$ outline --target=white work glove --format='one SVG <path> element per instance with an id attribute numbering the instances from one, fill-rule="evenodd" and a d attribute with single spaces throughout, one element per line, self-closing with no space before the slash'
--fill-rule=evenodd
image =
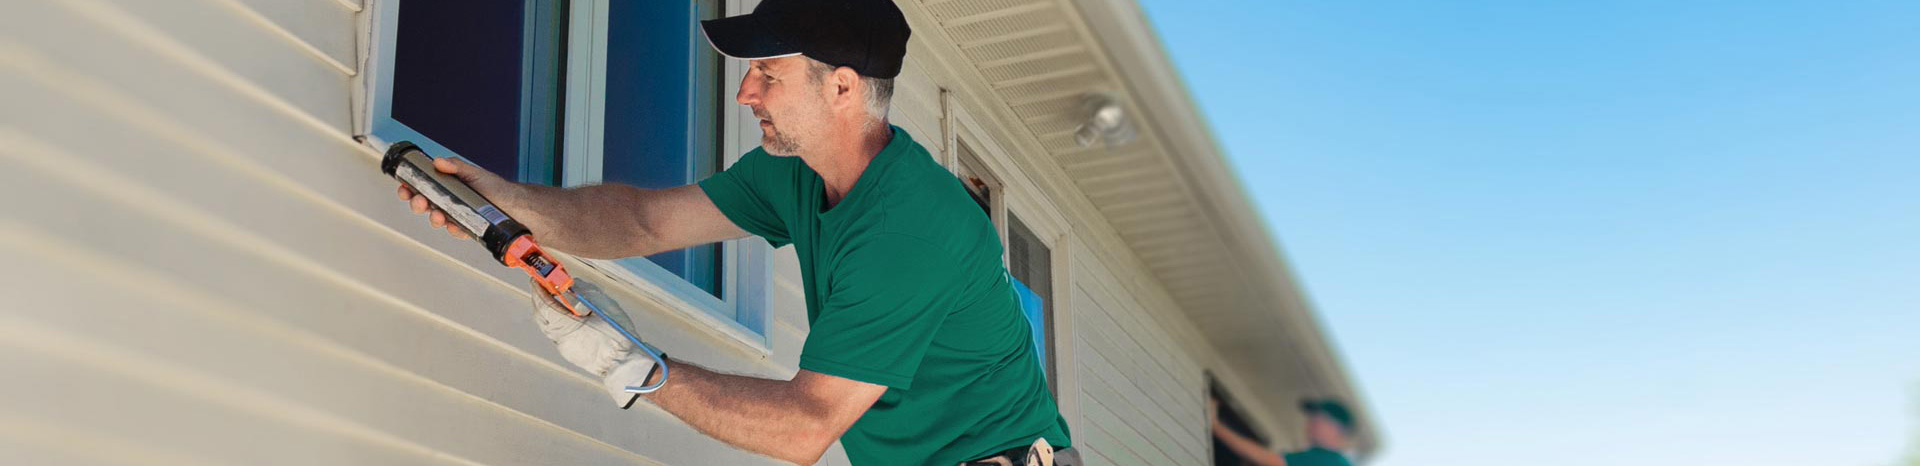
<path id="1" fill-rule="evenodd" d="M 604 387 L 621 409 L 628 409 L 637 399 L 639 394 L 627 392 L 625 387 L 644 385 L 657 365 L 652 359 L 635 351 L 634 344 L 611 325 L 595 316 L 578 317 L 574 315 L 557 302 L 537 283 L 533 283 L 531 290 L 535 323 L 546 336 L 555 343 L 562 356 L 571 363 L 602 379 Z M 611 302 L 601 298 L 595 304 Z M 575 291 L 592 293 L 591 289 Z"/>

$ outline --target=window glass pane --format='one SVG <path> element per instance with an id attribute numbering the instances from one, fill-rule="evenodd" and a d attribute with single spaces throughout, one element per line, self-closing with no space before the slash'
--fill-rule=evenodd
<path id="1" fill-rule="evenodd" d="M 558 117 L 558 1 L 498 0 L 406 0 L 400 4 L 395 52 L 391 118 L 470 160 L 511 179 L 550 182 L 554 152 L 552 126 Z"/>
<path id="2" fill-rule="evenodd" d="M 698 34 L 697 19 L 719 17 L 719 2 L 657 1 L 612 1 L 609 12 L 603 140 L 602 180 L 661 189 L 693 183 L 714 173 L 721 161 L 718 147 L 720 108 L 719 92 L 720 60 Z M 649 256 L 645 258 L 716 296 L 721 295 L 720 245 L 705 245 Z"/>
<path id="3" fill-rule="evenodd" d="M 1046 328 L 1046 319 L 1044 315 L 1046 306 L 1046 301 L 1022 280 L 1015 278 L 1012 282 L 1021 308 L 1029 323 L 1033 341 L 1033 346 L 1039 361 L 1043 361 L 1042 366 L 1043 374 L 1051 378 L 1051 369 L 1049 364 L 1044 363 L 1048 358 L 1045 342 Z"/>
<path id="4" fill-rule="evenodd" d="M 1266 439 L 1250 426 L 1244 414 L 1237 408 L 1238 404 L 1221 389 L 1216 381 L 1209 375 L 1209 391 L 1211 396 L 1219 401 L 1218 420 L 1229 429 L 1242 434 L 1262 444 L 1266 444 Z M 1233 466 L 1252 465 L 1224 443 L 1218 436 L 1212 436 L 1215 466 Z"/>
<path id="5" fill-rule="evenodd" d="M 1048 330 L 1053 327 L 1051 258 L 1050 249 L 1016 216 L 1009 215 L 1007 245 L 1009 273 L 1015 278 L 1017 287 L 1022 291 L 1022 304 L 1033 327 L 1035 343 L 1046 373 L 1051 374 L 1055 372 L 1054 361 L 1048 350 L 1053 344 L 1053 334 Z M 1049 376 L 1050 387 L 1053 382 Z"/>

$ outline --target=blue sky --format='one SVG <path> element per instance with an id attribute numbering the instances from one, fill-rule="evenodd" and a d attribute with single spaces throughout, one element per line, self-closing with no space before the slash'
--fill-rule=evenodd
<path id="1" fill-rule="evenodd" d="M 1920 436 L 1920 1 L 1590 1 L 1141 1 L 1208 120 L 1294 264 L 1389 435 L 1386 453 L 1375 465 L 1890 465 Z"/>

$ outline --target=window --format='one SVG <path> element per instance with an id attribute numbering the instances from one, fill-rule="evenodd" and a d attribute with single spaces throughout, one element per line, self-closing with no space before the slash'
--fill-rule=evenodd
<path id="1" fill-rule="evenodd" d="M 723 124 L 735 111 L 725 98 L 726 65 L 701 37 L 697 21 L 725 16 L 723 0 L 638 1 L 602 0 L 382 0 L 377 18 L 368 133 L 383 143 L 411 140 L 435 156 L 458 156 L 517 181 L 567 186 L 611 182 L 658 188 L 692 184 L 712 174 L 738 153 L 722 141 Z M 765 278 L 765 245 L 731 240 L 643 257 L 588 262 L 614 278 L 667 297 L 678 307 L 695 309 L 747 334 L 746 340 L 764 346 L 764 300 L 760 287 Z"/>
<path id="2" fill-rule="evenodd" d="M 1209 391 L 1212 397 L 1219 400 L 1218 417 L 1221 423 L 1231 430 L 1242 434 L 1263 445 L 1267 445 L 1267 439 L 1252 428 L 1246 417 L 1232 398 L 1228 395 L 1209 374 Z M 1252 465 L 1215 436 L 1210 435 L 1213 445 L 1213 465 L 1218 466 L 1231 466 Z"/>
<path id="3" fill-rule="evenodd" d="M 720 114 L 724 104 L 719 98 L 722 74 L 720 57 L 700 38 L 697 20 L 721 17 L 718 1 L 608 1 L 603 38 L 597 38 L 587 71 L 589 86 L 597 92 L 587 116 L 587 148 L 578 158 L 577 176 L 567 184 L 615 182 L 650 188 L 665 188 L 693 183 L 712 175 L 723 162 L 719 144 Z M 717 298 L 726 295 L 721 271 L 724 245 L 710 244 L 638 258 L 621 259 L 620 264 L 643 275 L 672 275 Z"/>
<path id="4" fill-rule="evenodd" d="M 559 57 L 563 14 L 557 1 L 501 1 L 411 0 L 406 7 L 385 16 L 387 27 L 403 22 L 404 28 L 388 28 L 391 62 L 378 77 L 386 90 L 376 104 L 372 135 L 386 141 L 411 140 L 434 155 L 457 154 L 510 179 L 553 184 L 553 171 L 558 153 L 554 131 L 560 119 Z"/>
<path id="5" fill-rule="evenodd" d="M 1048 376 L 1050 387 L 1057 391 L 1057 384 L 1053 381 L 1057 363 L 1048 349 L 1054 347 L 1054 315 L 1052 254 L 1049 246 L 1016 216 L 1008 214 L 1008 234 L 1005 238 L 1008 268 L 1018 290 L 1022 296 L 1021 303 L 1034 332 L 1034 346 Z"/>
<path id="6" fill-rule="evenodd" d="M 1057 356 L 1051 349 L 1055 347 L 1052 251 L 1050 246 L 1024 222 L 1007 210 L 1004 185 L 986 167 L 983 161 L 965 144 L 957 144 L 956 173 L 975 201 L 987 214 L 1001 237 L 1006 254 L 1005 263 L 1032 331 L 1033 345 L 1051 389 L 1058 393 Z"/>

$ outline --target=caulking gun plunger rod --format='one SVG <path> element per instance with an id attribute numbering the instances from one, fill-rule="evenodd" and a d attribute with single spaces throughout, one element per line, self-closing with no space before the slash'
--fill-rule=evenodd
<path id="1" fill-rule="evenodd" d="M 381 170 L 427 198 L 432 205 L 445 213 L 448 218 L 486 246 L 490 253 L 503 264 L 525 270 L 543 290 L 577 316 L 597 315 L 617 330 L 657 363 L 660 379 L 652 384 L 625 387 L 627 392 L 646 393 L 657 390 L 668 378 L 668 363 L 658 351 L 638 338 L 609 313 L 575 289 L 576 285 L 593 288 L 591 284 L 584 282 L 577 283 L 561 264 L 550 257 L 535 243 L 530 231 L 456 177 L 440 172 L 432 167 L 433 158 L 413 143 L 402 141 L 388 147 L 381 164 Z"/>

